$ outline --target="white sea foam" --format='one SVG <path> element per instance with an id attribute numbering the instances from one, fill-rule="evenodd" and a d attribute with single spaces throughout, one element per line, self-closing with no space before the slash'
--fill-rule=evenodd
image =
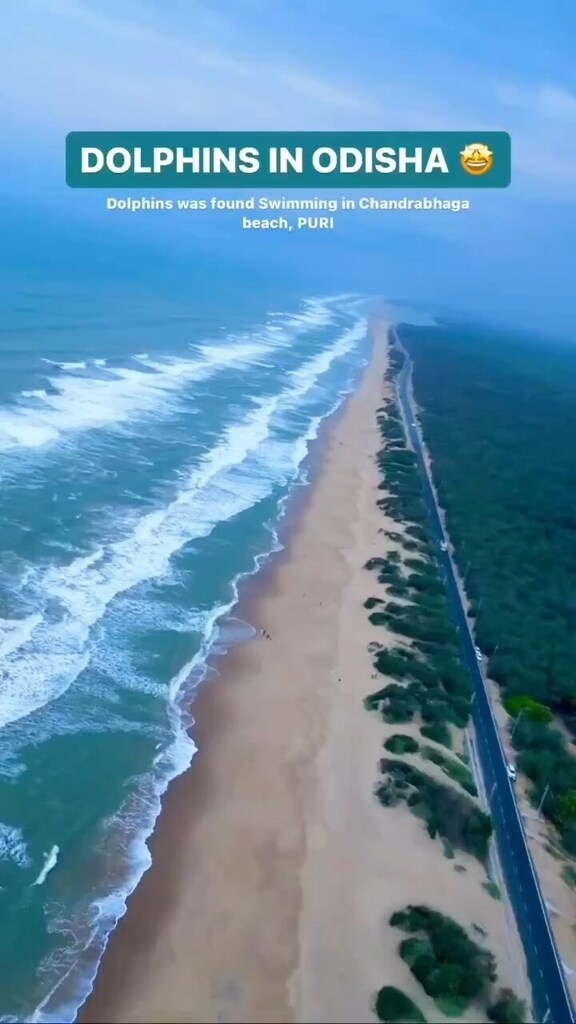
<path id="1" fill-rule="evenodd" d="M 59 845 L 54 845 L 46 854 L 46 858 L 43 866 L 38 876 L 32 884 L 34 886 L 42 885 L 45 881 L 48 875 L 54 868 L 56 866 L 59 852 Z"/>
<path id="2" fill-rule="evenodd" d="M 64 370 L 85 369 L 87 365 L 85 361 L 71 362 L 57 361 L 46 358 L 44 358 L 40 361 Z"/>
<path id="3" fill-rule="evenodd" d="M 292 342 L 294 335 L 332 323 L 333 314 L 324 300 L 312 299 L 305 303 L 302 313 L 295 316 L 285 316 L 280 323 L 258 329 L 251 335 L 231 336 L 223 343 L 197 345 L 195 354 L 188 358 L 151 358 L 146 352 L 133 357 L 134 366 L 116 368 L 100 367 L 98 376 L 61 372 L 50 380 L 51 390 L 21 393 L 17 406 L 0 408 L 0 452 L 17 448 L 32 449 L 56 442 L 62 437 L 88 430 L 117 426 L 135 418 L 157 413 L 163 404 L 169 407 L 181 388 L 191 382 L 203 380 L 231 367 L 242 369 L 255 364 L 269 353 Z M 86 363 L 55 363 L 47 359 L 43 361 L 65 371 L 87 369 Z"/>
<path id="4" fill-rule="evenodd" d="M 332 406 L 321 416 L 305 417 L 302 436 L 280 441 L 276 428 L 298 421 L 301 404 L 317 393 L 313 390 L 333 361 L 355 348 L 365 332 L 364 324 L 357 325 L 287 378 L 284 392 L 256 403 L 249 417 L 233 426 L 193 473 L 182 478 L 179 496 L 169 505 L 143 517 L 122 541 L 107 545 L 72 562 L 66 569 L 51 569 L 35 576 L 39 604 L 57 601 L 63 615 L 59 623 L 35 623 L 29 642 L 19 649 L 22 668 L 30 666 L 30 656 L 39 654 L 30 674 L 24 670 L 14 684 L 13 697 L 27 699 L 25 688 L 44 666 L 49 683 L 56 683 L 58 693 L 76 677 L 87 655 L 91 618 L 101 618 L 114 596 L 155 575 L 163 578 L 170 569 L 170 557 L 190 540 L 210 532 L 216 522 L 235 514 L 270 492 L 271 482 L 301 475 L 302 462 L 324 416 L 338 406 L 342 392 L 334 392 Z M 62 908 L 61 921 L 50 912 L 49 931 L 63 933 L 65 945 L 43 965 L 54 983 L 28 1020 L 40 1022 L 75 1021 L 79 1003 L 87 996 L 108 934 L 126 910 L 126 899 L 152 861 L 146 844 L 160 809 L 160 798 L 170 780 L 187 768 L 195 751 L 194 743 L 178 725 L 175 706 L 175 742 L 155 757 L 154 770 L 144 777 L 135 803 L 124 809 L 110 825 L 114 831 L 125 826 L 126 841 L 119 844 L 126 858 L 123 881 L 118 879 L 119 863 L 115 858 L 109 894 L 85 909 L 89 937 L 84 927 L 78 932 L 79 945 L 74 944 L 74 922 L 70 922 L 69 908 Z M 191 672 L 203 672 L 209 650 L 218 634 L 218 623 L 237 602 L 239 576 L 233 583 L 230 600 L 213 608 L 193 625 L 205 635 L 200 650 L 172 681 L 171 694 L 175 701 Z M 58 848 L 52 849 L 36 882 L 39 886 L 56 862 Z M 56 690 L 45 691 L 44 701 L 38 687 L 34 697 L 42 703 L 56 695 Z M 273 550 L 280 547 L 276 533 L 271 529 Z M 255 558 L 254 573 L 269 554 Z M 57 659 L 50 663 L 45 656 L 56 648 Z M 319 309 L 317 327 L 329 315 Z M 16 667 L 16 659 L 7 659 L 10 672 Z M 139 596 L 135 591 L 132 604 L 136 610 Z M 0 675 L 0 699 L 5 684 Z M 16 718 L 28 713 L 22 709 Z"/>
<path id="5" fill-rule="evenodd" d="M 6 657 L 28 641 L 37 625 L 42 621 L 42 616 L 39 612 L 24 618 L 11 620 L 5 619 L 0 619 L 0 663 L 2 658 Z"/>
<path id="6" fill-rule="evenodd" d="M 272 542 L 268 550 L 255 557 L 252 569 L 232 580 L 229 600 L 216 606 L 203 616 L 204 640 L 198 652 L 172 680 L 171 693 L 175 718 L 175 738 L 167 749 L 161 749 L 153 761 L 154 771 L 141 780 L 141 787 L 136 800 L 136 813 L 133 807 L 124 806 L 115 818 L 103 825 L 114 835 L 125 859 L 125 875 L 122 882 L 117 881 L 109 893 L 93 903 L 87 910 L 90 932 L 88 936 L 80 937 L 70 947 L 70 940 L 74 932 L 67 914 L 52 917 L 49 926 L 51 932 L 61 932 L 67 936 L 67 969 L 63 971 L 29 1019 L 32 1024 L 57 1024 L 76 1020 L 78 1007 L 92 990 L 99 964 L 110 935 L 126 911 L 127 900 L 152 862 L 148 842 L 161 809 L 161 799 L 170 782 L 188 768 L 197 749 L 188 733 L 189 720 L 186 712 L 179 714 L 177 699 L 182 688 L 192 675 L 199 681 L 205 673 L 207 658 L 218 637 L 218 624 L 237 605 L 239 585 L 242 579 L 255 574 L 272 553 L 282 549 L 276 529 L 271 529 Z M 59 993 L 69 982 L 80 959 L 86 967 L 83 976 L 77 978 L 67 997 L 59 1000 Z M 301 441 L 315 437 L 323 417 L 318 416 L 311 421 L 306 436 Z M 279 504 L 279 519 L 286 513 L 287 497 Z M 336 409 L 344 390 L 336 396 L 328 414 Z M 121 865 L 115 860 L 116 874 Z M 90 964 L 86 955 L 89 949 L 91 956 Z"/>
<path id="7" fill-rule="evenodd" d="M 51 615 L 34 626 L 29 638 L 0 662 L 0 725 L 15 721 L 63 693 L 90 661 L 89 637 L 91 628 L 100 620 L 115 597 L 145 581 L 163 577 L 169 570 L 171 557 L 192 540 L 208 536 L 218 522 L 229 520 L 268 495 L 275 484 L 286 481 L 296 472 L 307 451 L 306 436 L 279 447 L 273 436 L 273 422 L 297 407 L 335 361 L 354 349 L 366 333 L 363 319 L 342 334 L 332 346 L 311 359 L 290 375 L 288 387 L 276 395 L 255 401 L 253 410 L 240 422 L 230 426 L 218 442 L 188 477 L 183 477 L 179 493 L 172 502 L 143 516 L 125 538 L 72 561 L 67 567 L 51 567 L 37 576 L 36 586 L 42 608 L 52 607 Z M 317 431 L 318 417 L 308 428 Z M 56 617 L 54 607 L 61 609 Z"/>
<path id="8" fill-rule="evenodd" d="M 102 377 L 63 376 L 50 381 L 56 390 L 35 397 L 33 405 L 23 404 L 13 409 L 0 410 L 0 451 L 16 447 L 33 448 L 57 441 L 61 436 L 97 428 L 118 426 L 138 415 L 148 415 L 157 410 L 160 403 L 167 400 L 185 383 L 203 380 L 229 365 L 234 358 L 234 349 L 232 345 L 210 350 L 210 355 L 198 358 L 156 361 L 139 359 L 142 368 L 117 368 Z M 237 353 L 240 362 L 257 359 L 264 345 L 238 346 Z"/>
<path id="9" fill-rule="evenodd" d="M 27 1020 L 30 1024 L 72 1024 L 77 1018 L 78 1008 L 92 990 L 99 962 L 106 946 L 108 937 L 126 910 L 126 901 L 152 863 L 147 843 L 161 809 L 160 801 L 171 780 L 182 773 L 191 763 L 196 747 L 184 728 L 176 728 L 173 742 L 154 761 L 154 770 L 142 778 L 139 791 L 133 792 L 115 818 L 103 823 L 105 841 L 112 837 L 116 854 L 114 868 L 116 885 L 109 893 L 85 906 L 80 929 L 76 920 L 70 920 L 69 908 L 61 906 L 60 913 L 52 913 L 47 927 L 52 934 L 62 933 L 66 938 L 66 949 L 59 953 L 57 978 L 54 983 Z M 44 964 L 53 976 L 54 961 L 50 956 Z M 118 888 L 118 873 L 125 867 L 124 883 Z M 73 977 L 80 964 L 83 975 Z M 66 997 L 58 996 L 63 990 L 68 992 Z"/>
<path id="10" fill-rule="evenodd" d="M 11 861 L 23 868 L 30 866 L 30 859 L 21 829 L 0 822 L 0 861 Z"/>
<path id="11" fill-rule="evenodd" d="M 55 982 L 28 1019 L 30 1024 L 71 1024 L 76 1020 L 78 1009 L 92 990 L 99 964 L 110 935 L 126 911 L 128 898 L 152 863 L 148 842 L 161 809 L 161 799 L 171 781 L 188 768 L 197 749 L 188 733 L 189 717 L 174 704 L 174 739 L 168 747 L 160 750 L 152 762 L 154 771 L 141 778 L 139 790 L 129 798 L 114 818 L 102 823 L 105 843 L 109 847 L 108 835 L 114 837 L 117 855 L 114 859 L 114 885 L 108 893 L 86 907 L 82 923 L 89 928 L 88 934 L 77 935 L 66 907 L 60 914 L 52 914 L 48 926 L 51 933 L 60 933 L 66 935 L 66 952 L 60 962 L 61 970 Z M 271 551 L 255 557 L 252 569 L 232 580 L 230 601 L 215 606 L 205 619 L 204 643 L 195 657 L 183 667 L 173 681 L 172 695 L 175 700 L 182 686 L 199 665 L 204 665 L 216 634 L 218 621 L 237 604 L 239 581 L 246 576 L 254 575 L 273 550 L 281 550 L 274 532 Z M 84 966 L 83 976 L 76 978 L 76 989 L 72 986 L 67 997 L 58 996 L 72 978 L 80 960 Z M 124 880 L 117 881 L 123 865 Z M 198 682 L 202 677 L 202 671 L 196 677 Z"/>

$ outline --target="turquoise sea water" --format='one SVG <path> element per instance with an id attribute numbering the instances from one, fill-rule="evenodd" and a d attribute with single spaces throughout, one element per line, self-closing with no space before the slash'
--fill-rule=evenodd
<path id="1" fill-rule="evenodd" d="M 199 303 L 137 307 L 95 304 L 83 295 L 59 297 L 46 291 L 28 293 L 7 306 L 0 344 L 0 1021 L 72 1021 L 91 984 L 106 939 L 150 859 L 146 845 L 167 783 L 190 764 L 195 748 L 186 731 L 185 695 L 203 673 L 206 656 L 216 643 L 222 647 L 250 628 L 232 617 L 239 577 L 252 573 L 278 545 L 276 526 L 292 490 L 305 482 L 304 458 L 322 422 L 353 388 L 367 357 L 365 302 L 360 296 L 312 296 L 216 313 Z"/>

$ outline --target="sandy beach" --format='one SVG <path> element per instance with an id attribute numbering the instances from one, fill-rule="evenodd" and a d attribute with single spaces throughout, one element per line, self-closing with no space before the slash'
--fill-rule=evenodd
<path id="1" fill-rule="evenodd" d="M 474 859 L 459 854 L 460 873 L 406 807 L 382 808 L 373 795 L 384 738 L 395 729 L 363 708 L 363 698 L 375 687 L 369 642 L 387 643 L 386 630 L 370 625 L 363 603 L 379 586 L 363 566 L 369 557 L 385 554 L 390 543 L 381 528 L 396 528 L 376 506 L 378 477 L 374 456 L 380 445 L 375 412 L 380 404 L 387 361 L 385 322 L 373 324 L 374 353 L 360 386 L 331 430 L 322 464 L 285 551 L 257 584 L 243 613 L 258 628 L 258 635 L 218 661 L 219 678 L 203 686 L 194 704 L 196 755 L 191 769 L 170 787 L 152 844 L 153 865 L 130 900 L 127 914 L 110 941 L 94 991 L 79 1019 L 85 1022 L 310 1022 L 373 1022 L 372 998 L 383 984 L 397 984 L 417 1001 L 429 1020 L 441 1018 L 396 953 L 402 935 L 388 926 L 389 914 L 409 903 L 426 903 L 454 916 L 464 927 L 481 927 L 499 965 L 499 982 L 523 994 L 523 954 L 505 901 L 494 900 L 482 886 L 484 871 Z M 479 1020 L 477 1008 L 464 1019 Z"/>

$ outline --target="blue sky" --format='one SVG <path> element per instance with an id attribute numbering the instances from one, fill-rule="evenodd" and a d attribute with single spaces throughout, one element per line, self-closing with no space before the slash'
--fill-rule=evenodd
<path id="1" fill-rule="evenodd" d="M 127 252 L 124 267 L 143 250 L 183 269 L 203 251 L 225 248 L 253 265 L 265 264 L 338 284 L 431 302 L 539 328 L 547 323 L 570 338 L 575 315 L 576 237 L 576 6 L 568 0 L 483 1 L 480 5 L 454 0 L 154 0 L 22 0 L 3 9 L 0 159 L 3 165 L 0 212 L 15 240 L 14 265 L 26 254 L 23 240 L 35 237 L 34 262 L 39 274 L 48 247 L 55 257 L 59 242 L 78 254 L 82 251 L 113 271 L 120 250 Z M 366 215 L 321 238 L 246 236 L 225 219 L 191 223 L 184 218 L 112 217 L 104 211 L 104 193 L 67 190 L 63 182 L 63 142 L 68 130 L 105 129 L 505 129 L 513 138 L 513 183 L 509 190 L 474 195 L 471 214 L 420 214 Z"/>

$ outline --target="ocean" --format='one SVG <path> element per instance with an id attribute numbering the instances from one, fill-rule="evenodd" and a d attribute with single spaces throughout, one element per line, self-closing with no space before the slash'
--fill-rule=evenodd
<path id="1" fill-rule="evenodd" d="M 49 290 L 30 291 L 6 303 L 0 347 L 0 1021 L 73 1021 L 93 982 L 106 939 L 125 910 L 125 900 L 151 862 L 147 846 L 167 784 L 191 764 L 196 749 L 189 733 L 191 690 L 205 674 L 207 656 L 250 634 L 251 626 L 233 617 L 240 579 L 255 572 L 279 546 L 277 528 L 293 490 L 307 483 L 307 453 L 323 422 L 353 389 L 367 359 L 366 300 L 357 295 L 289 297 L 284 304 L 215 312 L 218 302 L 146 303 L 145 313 L 115 296 L 104 305 L 85 293 L 53 295 Z"/>

